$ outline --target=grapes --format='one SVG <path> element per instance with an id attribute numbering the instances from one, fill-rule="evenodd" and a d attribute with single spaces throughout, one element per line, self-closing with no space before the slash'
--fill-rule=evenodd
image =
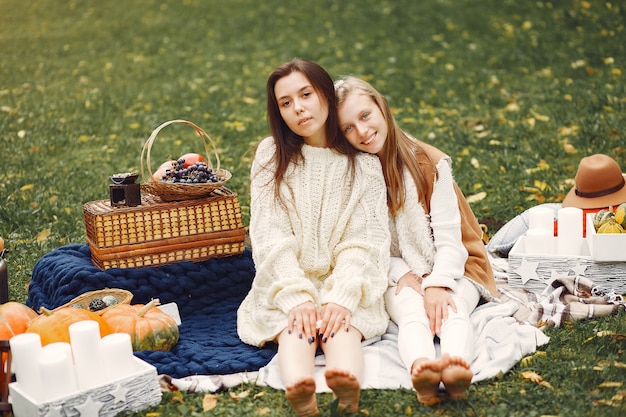
<path id="1" fill-rule="evenodd" d="M 184 164 L 185 160 L 181 158 L 179 160 L 172 162 L 172 166 L 170 169 L 166 169 L 165 173 L 160 180 L 164 182 L 188 184 L 216 183 L 223 180 L 204 162 L 200 161 L 193 164 L 186 168 L 184 168 Z"/>

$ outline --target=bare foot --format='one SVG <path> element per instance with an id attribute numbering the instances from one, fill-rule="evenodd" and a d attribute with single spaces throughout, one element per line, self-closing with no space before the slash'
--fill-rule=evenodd
<path id="1" fill-rule="evenodd" d="M 468 363 L 463 358 L 457 357 L 452 357 L 448 354 L 442 354 L 442 381 L 450 397 L 455 400 L 467 397 L 467 390 L 471 383 L 473 374 Z"/>
<path id="2" fill-rule="evenodd" d="M 293 384 L 286 387 L 286 396 L 295 410 L 298 416 L 302 417 L 319 415 L 319 412 L 315 395 L 315 380 L 310 377 L 306 377 Z"/>
<path id="3" fill-rule="evenodd" d="M 339 406 L 338 408 L 340 412 L 353 413 L 358 411 L 359 400 L 360 396 L 360 384 L 357 378 L 348 371 L 335 369 L 327 369 L 325 373 L 326 382 L 328 386 L 339 400 Z"/>
<path id="4" fill-rule="evenodd" d="M 416 360 L 413 364 L 411 370 L 411 377 L 413 386 L 417 392 L 417 398 L 420 403 L 427 406 L 431 406 L 440 403 L 441 399 L 437 395 L 441 378 L 441 365 L 438 361 L 422 358 Z"/>

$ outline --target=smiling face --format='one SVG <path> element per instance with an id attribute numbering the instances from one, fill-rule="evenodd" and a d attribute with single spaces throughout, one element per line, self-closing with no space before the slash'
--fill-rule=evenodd
<path id="1" fill-rule="evenodd" d="M 305 143 L 312 146 L 325 147 L 326 143 L 325 125 L 328 117 L 328 107 L 322 96 L 319 95 L 307 78 L 301 71 L 292 72 L 288 75 L 279 79 L 275 84 L 274 91 L 280 113 L 287 126 L 296 134 L 303 137 Z"/>
<path id="2" fill-rule="evenodd" d="M 388 133 L 388 127 L 386 122 L 380 109 L 369 95 L 362 94 L 357 91 L 353 91 L 347 95 L 338 108 L 339 124 L 345 136 L 352 146 L 361 151 L 379 155 L 383 149 Z"/>

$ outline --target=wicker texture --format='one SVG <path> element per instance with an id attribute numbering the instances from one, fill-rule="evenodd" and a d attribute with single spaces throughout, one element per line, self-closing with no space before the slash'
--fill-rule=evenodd
<path id="1" fill-rule="evenodd" d="M 79 308 L 89 310 L 89 303 L 95 299 L 102 299 L 106 296 L 112 296 L 116 298 L 117 303 L 102 309 L 95 311 L 98 315 L 101 315 L 116 305 L 121 304 L 130 304 L 133 297 L 132 293 L 126 290 L 114 288 L 105 288 L 105 289 L 86 292 L 76 297 L 67 303 L 56 308 L 53 311 L 68 307 Z"/>
<path id="2" fill-rule="evenodd" d="M 143 184 L 140 186 L 145 192 L 156 195 L 167 201 L 178 201 L 199 198 L 207 196 L 217 189 L 221 187 L 231 178 L 232 174 L 227 170 L 220 168 L 220 161 L 219 156 L 215 148 L 215 143 L 205 131 L 193 123 L 185 120 L 171 120 L 162 124 L 155 129 L 144 145 L 141 155 L 141 171 Z M 151 149 L 158 134 L 163 128 L 176 123 L 192 126 L 198 135 L 202 140 L 208 166 L 212 168 L 215 173 L 221 181 L 217 182 L 201 183 L 172 183 L 154 179 L 151 167 Z M 213 153 L 216 163 L 215 167 L 212 166 L 209 150 L 209 144 L 213 149 Z"/>
<path id="3" fill-rule="evenodd" d="M 86 203 L 83 207 L 88 242 L 92 253 L 92 260 L 100 269 L 156 266 L 184 261 L 201 261 L 213 258 L 240 254 L 244 251 L 245 232 L 239 202 L 236 195 L 225 186 L 214 191 L 209 197 L 171 202 L 147 193 L 142 196 L 142 205 L 134 207 L 111 207 L 110 200 L 102 200 Z"/>

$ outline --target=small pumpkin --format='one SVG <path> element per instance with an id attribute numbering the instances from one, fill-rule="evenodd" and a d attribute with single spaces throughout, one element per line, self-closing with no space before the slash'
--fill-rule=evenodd
<path id="1" fill-rule="evenodd" d="M 602 209 L 595 214 L 593 218 L 593 223 L 596 231 L 598 231 L 600 227 L 610 219 L 614 219 L 614 213 L 611 211 L 607 209 Z"/>
<path id="2" fill-rule="evenodd" d="M 153 350 L 168 351 L 178 342 L 179 334 L 179 330 L 175 320 L 169 315 L 156 307 L 161 303 L 158 299 L 153 299 L 147 304 L 121 304 L 114 306 L 102 314 L 102 318 L 106 320 L 114 332 L 120 332 L 130 334 L 133 348 L 133 351 Z"/>
<path id="3" fill-rule="evenodd" d="M 10 301 L 0 304 L 0 339 L 10 339 L 14 336 L 25 332 L 30 322 L 38 316 L 36 312 L 27 306 L 21 303 Z M 2 369 L 5 369 L 5 362 L 7 357 L 7 353 L 3 352 L 0 360 Z"/>
<path id="4" fill-rule="evenodd" d="M 617 234 L 624 233 L 624 229 L 620 224 L 615 221 L 615 219 L 609 219 L 609 220 L 605 222 L 601 225 L 597 231 L 598 234 Z"/>
<path id="5" fill-rule="evenodd" d="M 103 337 L 113 332 L 108 323 L 98 314 L 89 310 L 70 307 L 64 307 L 54 310 L 50 310 L 41 306 L 39 316 L 30 322 L 26 332 L 38 333 L 41 338 L 42 346 L 55 342 L 65 342 L 70 343 L 69 326 L 77 322 L 85 320 L 93 320 L 98 322 L 100 330 L 100 336 Z"/>
<path id="6" fill-rule="evenodd" d="M 24 304 L 17 302 L 9 301 L 0 305 L 0 339 L 9 339 L 14 336 L 25 332 L 30 322 L 38 316 L 36 312 Z"/>
<path id="7" fill-rule="evenodd" d="M 622 203 L 615 209 L 614 214 L 615 221 L 619 224 L 624 228 L 626 228 L 626 202 L 625 202 L 623 203 Z"/>

